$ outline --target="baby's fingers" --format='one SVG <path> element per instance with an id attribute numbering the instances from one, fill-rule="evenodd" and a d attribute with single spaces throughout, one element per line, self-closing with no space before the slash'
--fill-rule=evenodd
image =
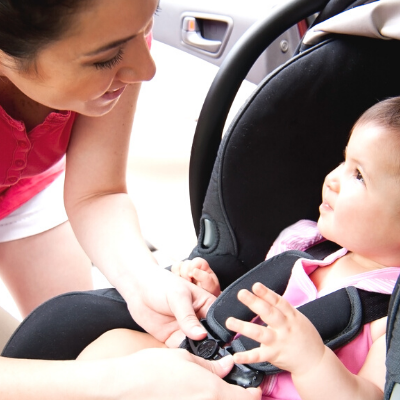
<path id="1" fill-rule="evenodd" d="M 265 362 L 268 360 L 268 355 L 266 349 L 260 348 L 256 348 L 251 350 L 242 352 L 235 353 L 233 356 L 234 362 L 237 364 L 249 364 Z"/>
<path id="2" fill-rule="evenodd" d="M 276 332 L 273 330 L 261 325 L 256 324 L 251 322 L 247 322 L 231 317 L 227 319 L 226 324 L 227 328 L 235 332 L 237 332 L 256 341 L 265 345 L 269 345 L 275 340 Z"/>
<path id="3" fill-rule="evenodd" d="M 254 313 L 258 314 L 265 323 L 273 327 L 277 327 L 285 325 L 289 319 L 293 317 L 296 311 L 287 301 L 277 294 L 260 283 L 256 283 L 253 287 L 254 294 L 246 290 L 239 291 L 238 298 L 242 303 L 251 309 Z"/>
<path id="4" fill-rule="evenodd" d="M 175 263 L 171 267 L 171 272 L 177 275 L 190 282 L 192 281 L 191 277 L 188 276 L 187 272 L 187 268 L 185 268 L 185 262 L 187 265 L 187 261 L 183 261 Z"/>

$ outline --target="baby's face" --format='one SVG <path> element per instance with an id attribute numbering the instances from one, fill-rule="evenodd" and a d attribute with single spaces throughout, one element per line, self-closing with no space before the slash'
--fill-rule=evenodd
<path id="1" fill-rule="evenodd" d="M 362 255 L 386 266 L 400 266 L 400 134 L 372 124 L 355 127 L 346 149 L 345 161 L 341 164 L 326 177 L 323 187 L 318 226 L 323 236 L 354 252 Z"/>

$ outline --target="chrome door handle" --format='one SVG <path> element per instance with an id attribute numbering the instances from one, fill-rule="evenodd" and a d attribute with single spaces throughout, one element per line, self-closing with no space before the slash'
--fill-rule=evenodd
<path id="1" fill-rule="evenodd" d="M 197 23 L 196 18 L 187 16 L 183 19 L 182 32 L 182 41 L 188 45 L 212 53 L 217 53 L 221 47 L 222 42 L 218 40 L 211 40 L 203 38 Z"/>

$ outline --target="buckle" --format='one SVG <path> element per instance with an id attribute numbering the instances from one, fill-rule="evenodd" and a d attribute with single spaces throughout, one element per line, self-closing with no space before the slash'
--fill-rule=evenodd
<path id="1" fill-rule="evenodd" d="M 208 360 L 217 360 L 225 356 L 233 353 L 232 347 L 228 346 L 224 346 L 224 342 L 223 342 L 212 335 L 208 326 L 205 320 L 201 320 L 202 325 L 207 329 L 207 337 L 198 341 L 187 338 L 183 341 L 179 347 L 185 349 L 195 355 Z M 223 379 L 228 383 L 241 386 L 245 388 L 252 387 L 258 387 L 261 383 L 265 375 L 263 372 L 252 369 L 245 365 L 241 364 L 235 364 L 229 374 Z"/>

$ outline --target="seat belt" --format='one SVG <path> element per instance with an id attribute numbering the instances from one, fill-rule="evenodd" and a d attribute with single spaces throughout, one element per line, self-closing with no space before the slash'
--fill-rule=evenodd
<path id="1" fill-rule="evenodd" d="M 232 316 L 245 321 L 251 321 L 256 315 L 237 299 L 237 293 L 242 289 L 250 290 L 255 282 L 260 282 L 277 293 L 281 295 L 285 292 L 294 264 L 299 258 L 314 259 L 322 259 L 337 249 L 331 242 L 323 242 L 306 252 L 291 250 L 277 255 L 263 262 L 234 282 L 219 296 L 210 308 L 206 317 L 202 322 L 209 334 L 204 340 L 196 341 L 187 338 L 180 346 L 195 354 L 208 359 L 217 359 L 226 355 L 259 347 L 259 343 L 243 336 L 233 340 L 236 333 L 227 329 L 225 325 L 227 318 Z M 334 350 L 339 348 L 352 341 L 360 332 L 364 324 L 371 322 L 387 315 L 390 295 L 365 291 L 354 287 L 346 287 L 296 308 L 301 312 L 313 323 L 320 335 L 325 345 Z M 264 376 L 281 372 L 282 371 L 268 362 L 245 365 L 236 365 L 224 380 L 245 387 L 257 387 L 261 382 Z M 224 347 L 226 343 L 230 343 L 229 347 Z"/>

